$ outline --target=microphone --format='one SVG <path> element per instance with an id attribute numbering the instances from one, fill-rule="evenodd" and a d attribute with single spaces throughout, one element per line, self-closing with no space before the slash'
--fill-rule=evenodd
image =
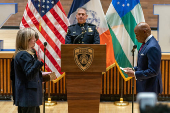
<path id="1" fill-rule="evenodd" d="M 84 27 L 81 27 L 82 32 L 86 32 Z"/>
<path id="2" fill-rule="evenodd" d="M 44 47 L 48 46 L 47 45 L 47 42 L 44 42 Z"/>
<path id="3" fill-rule="evenodd" d="M 75 44 L 76 40 L 84 34 L 85 34 L 86 31 L 84 27 L 81 27 L 82 33 L 80 34 L 74 39 L 73 44 Z"/>
<path id="4" fill-rule="evenodd" d="M 134 45 L 132 50 L 130 51 L 133 52 L 134 52 L 137 47 L 137 45 Z"/>
<path id="5" fill-rule="evenodd" d="M 44 42 L 44 52 L 45 52 L 47 44 L 47 42 Z"/>

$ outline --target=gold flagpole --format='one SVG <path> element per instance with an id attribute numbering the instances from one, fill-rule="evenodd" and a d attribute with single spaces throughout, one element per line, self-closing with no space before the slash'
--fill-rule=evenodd
<path id="1" fill-rule="evenodd" d="M 50 81 L 48 82 L 48 101 L 45 101 L 45 91 L 44 91 L 44 107 L 43 108 L 44 110 L 43 111 L 45 111 L 45 104 L 46 106 L 53 106 L 53 105 L 56 105 L 58 103 L 54 101 L 51 101 L 51 97 L 50 97 Z M 41 17 L 41 2 L 42 2 L 42 0 L 40 0 L 40 3 L 39 3 L 39 13 Z M 39 20 L 39 32 L 41 32 L 41 28 L 42 26 L 41 26 L 41 20 Z M 46 88 L 46 84 L 44 83 L 44 88 Z M 45 70 L 45 66 L 44 66 L 44 73 L 46 70 Z M 45 57 L 44 57 L 44 61 L 45 61 Z M 45 54 L 45 53 L 44 53 Z M 45 63 L 45 62 L 44 62 Z M 45 64 L 44 64 L 45 65 Z M 45 90 L 45 89 L 44 89 Z M 45 113 L 45 112 L 44 113 Z"/>
<path id="2" fill-rule="evenodd" d="M 120 101 L 117 101 L 113 103 L 117 106 L 125 106 L 129 105 L 129 102 L 125 101 L 123 101 L 123 77 L 121 75 L 121 92 Z"/>

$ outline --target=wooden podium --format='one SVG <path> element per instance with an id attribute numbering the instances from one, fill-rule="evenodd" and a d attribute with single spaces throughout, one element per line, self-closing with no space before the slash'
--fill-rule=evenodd
<path id="1" fill-rule="evenodd" d="M 101 90 L 101 78 L 102 72 L 106 72 L 106 45 L 88 44 L 64 44 L 66 45 L 61 45 L 61 71 L 66 73 L 66 83 L 67 93 L 68 109 L 68 113 L 99 113 L 99 106 Z"/>

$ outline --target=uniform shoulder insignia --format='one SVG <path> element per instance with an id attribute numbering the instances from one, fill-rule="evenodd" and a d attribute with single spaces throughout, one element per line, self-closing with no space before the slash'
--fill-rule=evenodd
<path id="1" fill-rule="evenodd" d="M 96 27 L 96 31 L 99 33 L 97 28 Z"/>
<path id="2" fill-rule="evenodd" d="M 70 31 L 71 30 L 74 28 L 75 24 L 68 26 L 67 33 L 67 35 Z"/>
<path id="3" fill-rule="evenodd" d="M 67 34 L 68 34 L 74 25 L 69 25 L 71 26 L 68 26 L 67 30 Z"/>

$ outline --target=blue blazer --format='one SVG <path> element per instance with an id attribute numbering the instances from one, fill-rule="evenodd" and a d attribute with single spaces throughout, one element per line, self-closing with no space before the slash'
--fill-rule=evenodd
<path id="1" fill-rule="evenodd" d="M 137 80 L 136 83 L 137 92 L 153 92 L 158 93 L 156 94 L 162 93 L 163 89 L 162 88 L 162 79 L 160 70 L 161 58 L 161 49 L 157 41 L 154 37 L 151 37 L 145 44 L 141 50 L 138 54 L 138 58 L 137 65 L 138 66 L 134 67 L 135 71 L 135 75 Z"/>
<path id="2" fill-rule="evenodd" d="M 40 69 L 43 65 L 43 63 L 35 59 L 32 55 L 25 51 L 20 51 L 15 57 L 14 61 L 15 79 L 15 99 L 14 104 L 17 106 L 23 107 L 27 107 L 38 106 L 42 104 L 42 75 L 40 71 Z"/>

